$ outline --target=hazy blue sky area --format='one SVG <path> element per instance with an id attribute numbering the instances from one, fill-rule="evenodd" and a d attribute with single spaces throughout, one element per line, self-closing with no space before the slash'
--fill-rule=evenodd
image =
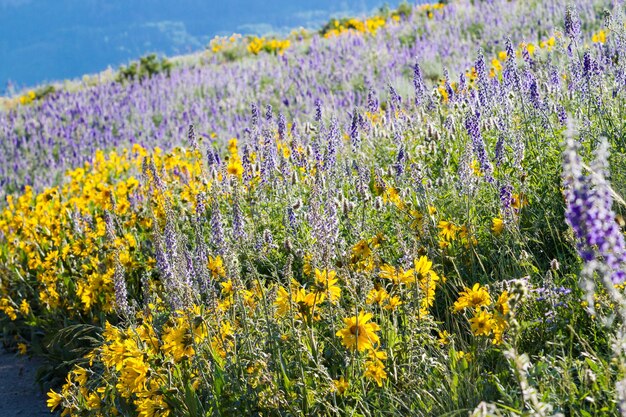
<path id="1" fill-rule="evenodd" d="M 242 0 L 58 0 L 0 0 L 0 93 L 6 92 L 8 80 L 17 88 L 99 72 L 110 66 L 115 68 L 150 52 L 173 55 L 202 50 L 215 35 L 229 35 L 234 32 L 260 34 L 271 32 L 285 32 L 295 27 L 317 28 L 331 16 L 364 15 L 385 4 L 393 7 L 399 4 L 399 0 L 269 0 L 264 1 Z"/>

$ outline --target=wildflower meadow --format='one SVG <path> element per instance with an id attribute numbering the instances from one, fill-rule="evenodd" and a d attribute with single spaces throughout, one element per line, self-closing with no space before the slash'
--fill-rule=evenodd
<path id="1" fill-rule="evenodd" d="M 215 38 L 202 53 L 160 60 L 153 56 L 113 72 L 31 90 L 0 100 L 0 332 L 6 346 L 45 361 L 38 374 L 50 410 L 63 416 L 195 417 L 200 416 L 626 416 L 626 21 L 622 0 L 453 0 L 434 4 L 403 5 L 366 17 L 333 19 L 317 31 L 297 30 L 283 36 Z"/>

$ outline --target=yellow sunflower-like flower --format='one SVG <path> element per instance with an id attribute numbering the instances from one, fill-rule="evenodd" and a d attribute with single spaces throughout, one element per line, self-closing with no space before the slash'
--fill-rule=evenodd
<path id="1" fill-rule="evenodd" d="M 60 406 L 64 399 L 62 395 L 52 390 L 50 390 L 47 394 L 48 397 L 47 402 L 48 409 L 49 407 L 52 413 L 58 406 Z"/>
<path id="2" fill-rule="evenodd" d="M 343 376 L 337 380 L 333 380 L 333 389 L 340 395 L 345 395 L 349 387 L 349 382 L 345 380 Z"/>
<path id="3" fill-rule="evenodd" d="M 471 289 L 466 287 L 464 291 L 460 293 L 457 301 L 455 302 L 453 307 L 455 312 L 463 311 L 466 308 L 475 308 L 491 304 L 491 299 L 489 293 L 485 287 L 481 287 L 479 283 L 476 283 Z"/>
<path id="4" fill-rule="evenodd" d="M 362 240 L 353 246 L 352 251 L 352 255 L 351 259 L 352 263 L 356 263 L 364 259 L 366 259 L 372 254 L 371 249 L 367 240 Z"/>
<path id="5" fill-rule="evenodd" d="M 219 256 L 213 257 L 209 255 L 207 267 L 211 273 L 213 278 L 218 278 L 222 277 L 226 275 L 224 267 L 222 258 Z"/>
<path id="6" fill-rule="evenodd" d="M 227 172 L 230 174 L 238 177 L 241 178 L 244 170 L 242 165 L 240 161 L 234 158 L 229 161 L 229 163 L 227 167 Z"/>
<path id="7" fill-rule="evenodd" d="M 492 221 L 492 227 L 491 229 L 496 236 L 500 235 L 503 232 L 504 228 L 504 223 L 502 219 L 500 218 L 493 218 Z"/>
<path id="8" fill-rule="evenodd" d="M 491 332 L 494 325 L 494 320 L 492 314 L 484 310 L 478 310 L 473 318 L 469 319 L 470 324 L 472 333 L 476 336 L 488 336 Z"/>
<path id="9" fill-rule="evenodd" d="M 496 310 L 503 316 L 506 316 L 510 311 L 510 307 L 508 302 L 510 297 L 509 296 L 508 291 L 504 290 L 500 295 L 495 305 Z"/>
<path id="10" fill-rule="evenodd" d="M 343 318 L 345 327 L 337 332 L 335 335 L 342 338 L 342 342 L 346 348 L 360 352 L 373 349 L 374 345 L 378 343 L 380 339 L 376 332 L 380 330 L 379 325 L 370 321 L 372 317 L 372 313 L 365 313 L 361 311 L 358 316 L 354 316 L 347 318 Z"/>
<path id="11" fill-rule="evenodd" d="M 393 282 L 394 285 L 405 284 L 409 284 L 415 282 L 414 271 L 415 270 L 411 269 L 405 271 L 403 268 L 399 267 L 396 268 L 390 265 L 384 264 L 380 268 L 379 276 L 384 279 L 387 279 Z"/>
<path id="12" fill-rule="evenodd" d="M 384 364 L 378 360 L 373 361 L 368 361 L 364 364 L 366 369 L 364 375 L 367 378 L 372 380 L 376 382 L 379 387 L 382 387 L 383 383 L 383 380 L 387 378 L 387 374 L 384 369 Z"/>
<path id="13" fill-rule="evenodd" d="M 402 300 L 397 296 L 393 296 L 388 299 L 387 305 L 383 308 L 390 311 L 394 311 L 399 306 L 403 304 Z"/>
<path id="14" fill-rule="evenodd" d="M 314 305 L 319 304 L 320 300 L 319 294 L 312 292 L 307 293 L 305 289 L 296 287 L 292 282 L 291 294 L 283 287 L 279 287 L 275 303 L 277 316 L 283 316 L 292 309 L 293 309 L 296 318 L 300 320 L 305 320 L 312 314 Z"/>
<path id="15" fill-rule="evenodd" d="M 317 302 L 322 303 L 328 295 L 331 303 L 335 303 L 341 297 L 341 288 L 337 285 L 338 281 L 336 277 L 336 272 L 332 270 L 320 270 L 316 268 L 315 271 L 315 286 L 313 291 L 317 294 Z"/>
<path id="16" fill-rule="evenodd" d="M 448 242 L 453 241 L 456 239 L 458 231 L 459 231 L 459 227 L 454 224 L 453 222 L 443 221 L 439 221 L 438 226 L 437 226 L 440 230 L 439 234 L 443 240 Z"/>
<path id="17" fill-rule="evenodd" d="M 439 342 L 441 346 L 445 346 L 449 344 L 452 339 L 452 335 L 448 332 L 445 330 L 438 332 L 438 337 L 437 341 Z"/>
<path id="18" fill-rule="evenodd" d="M 380 306 L 382 306 L 383 303 L 389 296 L 388 292 L 383 288 L 378 289 L 374 288 L 368 293 L 366 300 L 366 304 L 376 304 Z"/>

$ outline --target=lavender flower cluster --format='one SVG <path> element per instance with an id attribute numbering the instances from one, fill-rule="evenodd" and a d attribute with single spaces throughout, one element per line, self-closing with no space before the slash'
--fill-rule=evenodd
<path id="1" fill-rule="evenodd" d="M 606 139 L 602 140 L 596 150 L 596 157 L 589 169 L 590 173 L 585 175 L 581 156 L 579 154 L 580 144 L 570 136 L 567 140 L 563 166 L 563 179 L 566 190 L 566 219 L 576 235 L 578 251 L 582 259 L 588 263 L 600 258 L 603 266 L 614 284 L 626 281 L 626 244 L 624 236 L 619 226 L 615 220 L 616 215 L 613 209 L 613 196 L 607 179 L 608 161 L 608 143 Z"/>
<path id="2" fill-rule="evenodd" d="M 291 48 L 282 56 L 261 55 L 227 63 L 208 57 L 193 65 L 186 65 L 173 69 L 170 76 L 164 74 L 125 85 L 112 82 L 84 86 L 76 91 L 60 91 L 35 104 L 0 113 L 0 196 L 18 191 L 26 184 L 40 189 L 58 181 L 66 170 L 90 160 L 96 150 L 126 147 L 134 143 L 167 149 L 180 145 L 190 124 L 196 126 L 197 136 L 205 138 L 203 147 L 211 146 L 207 140 L 224 142 L 233 137 L 242 137 L 247 128 L 247 113 L 250 103 L 272 103 L 279 113 L 293 120 L 306 120 L 318 101 L 343 131 L 352 124 L 350 136 L 355 147 L 360 140 L 352 119 L 362 117 L 352 110 L 368 104 L 369 110 L 389 92 L 395 97 L 389 106 L 397 109 L 411 103 L 423 106 L 433 106 L 427 85 L 441 76 L 440 68 L 446 68 L 451 73 L 465 71 L 472 63 L 470 59 L 481 46 L 486 51 L 498 51 L 505 36 L 519 42 L 538 39 L 540 35 L 562 25 L 564 11 L 559 2 L 515 2 L 496 0 L 471 6 L 462 2 L 450 4 L 430 19 L 416 12 L 399 23 L 386 25 L 377 36 L 350 35 L 324 39 L 316 35 L 305 44 Z M 479 60 L 479 104 L 493 103 L 499 93 L 487 73 L 488 60 Z M 575 0 L 576 10 L 583 16 L 592 16 L 593 2 Z M 541 89 L 535 81 L 529 87 L 535 105 Z M 414 92 L 402 77 L 407 73 L 413 76 Z M 480 45 L 476 44 L 474 30 L 480 26 Z M 454 93 L 449 81 L 446 87 L 449 93 Z M 422 65 L 416 67 L 416 55 Z M 597 59 L 600 66 L 607 60 Z"/>

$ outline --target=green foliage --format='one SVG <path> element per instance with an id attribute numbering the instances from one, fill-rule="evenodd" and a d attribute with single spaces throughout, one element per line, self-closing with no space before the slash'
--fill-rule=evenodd
<path id="1" fill-rule="evenodd" d="M 163 58 L 159 59 L 156 54 L 150 54 L 141 58 L 137 61 L 132 62 L 127 66 L 121 66 L 118 72 L 117 79 L 120 82 L 137 81 L 152 77 L 158 74 L 164 74 L 169 76 L 173 65 L 167 58 Z"/>

